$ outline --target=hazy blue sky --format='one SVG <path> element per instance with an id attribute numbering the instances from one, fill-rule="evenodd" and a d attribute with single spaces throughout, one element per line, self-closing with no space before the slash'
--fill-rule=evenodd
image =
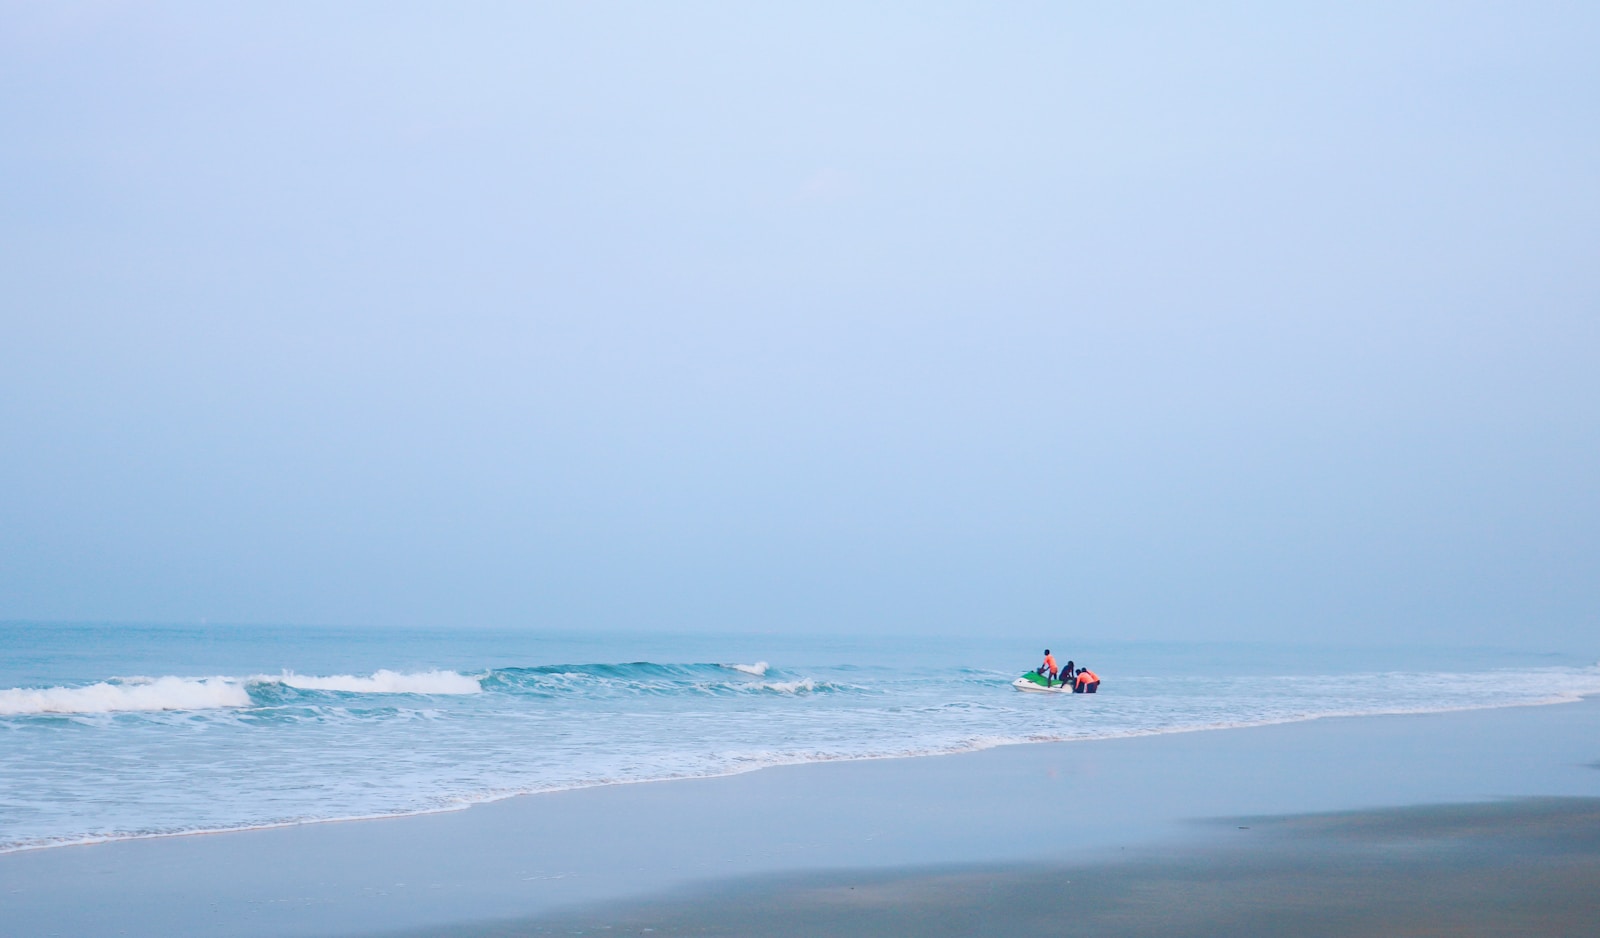
<path id="1" fill-rule="evenodd" d="M 1018 633 L 1141 638 L 1282 638 L 1491 642 L 1580 650 L 1600 636 L 1600 6 L 1592 3 L 904 4 L 191 4 L 7 2 L 0 19 L 0 618 Z"/>

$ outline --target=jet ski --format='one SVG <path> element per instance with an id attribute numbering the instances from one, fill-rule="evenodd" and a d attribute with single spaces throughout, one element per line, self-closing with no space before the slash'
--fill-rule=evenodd
<path id="1" fill-rule="evenodd" d="M 1072 693 L 1072 684 L 1065 684 L 1058 682 L 1051 682 L 1049 687 L 1045 686 L 1047 679 L 1036 671 L 1026 673 L 1011 683 L 1018 691 L 1048 693 Z"/>

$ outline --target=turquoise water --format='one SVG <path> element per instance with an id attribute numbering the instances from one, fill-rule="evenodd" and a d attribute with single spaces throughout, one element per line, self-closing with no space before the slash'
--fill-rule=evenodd
<path id="1" fill-rule="evenodd" d="M 0 630 L 0 851 L 109 839 L 447 810 L 521 793 L 730 773 L 805 761 L 941 754 L 1004 744 L 1202 730 L 1345 715 L 1556 703 L 1600 692 L 1600 666 L 1568 656 L 1418 649 L 1338 649 L 1251 645 L 1111 644 L 1054 647 L 1058 658 L 1092 666 L 1106 681 L 1099 696 L 1017 694 L 1008 682 L 1040 657 L 1036 641 L 734 635 L 571 635 L 461 630 L 437 631 L 179 626 L 8 625 Z"/>

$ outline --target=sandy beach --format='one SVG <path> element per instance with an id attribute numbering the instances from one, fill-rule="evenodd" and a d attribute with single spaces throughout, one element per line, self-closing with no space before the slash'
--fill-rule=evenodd
<path id="1" fill-rule="evenodd" d="M 209 935 L 554 934 L 609 926 L 710 934 L 863 933 L 967 934 L 1083 916 L 1105 933 L 1245 928 L 1355 933 L 1404 909 L 1421 931 L 1469 916 L 1484 933 L 1567 934 L 1596 891 L 1595 797 L 1600 797 L 1600 701 L 1437 714 L 1354 718 L 1091 742 L 1012 746 L 953 756 L 790 766 L 727 777 L 605 787 L 517 798 L 444 814 L 47 849 L 0 855 L 0 917 L 11 935 Z"/>

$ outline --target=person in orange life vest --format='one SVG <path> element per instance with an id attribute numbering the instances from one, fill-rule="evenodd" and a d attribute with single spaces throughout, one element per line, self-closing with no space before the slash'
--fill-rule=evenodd
<path id="1" fill-rule="evenodd" d="M 1037 673 L 1046 678 L 1046 687 L 1049 687 L 1053 681 L 1057 678 L 1058 672 L 1057 666 L 1053 657 L 1049 649 L 1045 649 L 1044 654 L 1044 660 L 1039 668 Z"/>
<path id="2" fill-rule="evenodd" d="M 1093 672 L 1086 667 L 1077 671 L 1074 693 L 1096 693 L 1101 679 Z"/>

